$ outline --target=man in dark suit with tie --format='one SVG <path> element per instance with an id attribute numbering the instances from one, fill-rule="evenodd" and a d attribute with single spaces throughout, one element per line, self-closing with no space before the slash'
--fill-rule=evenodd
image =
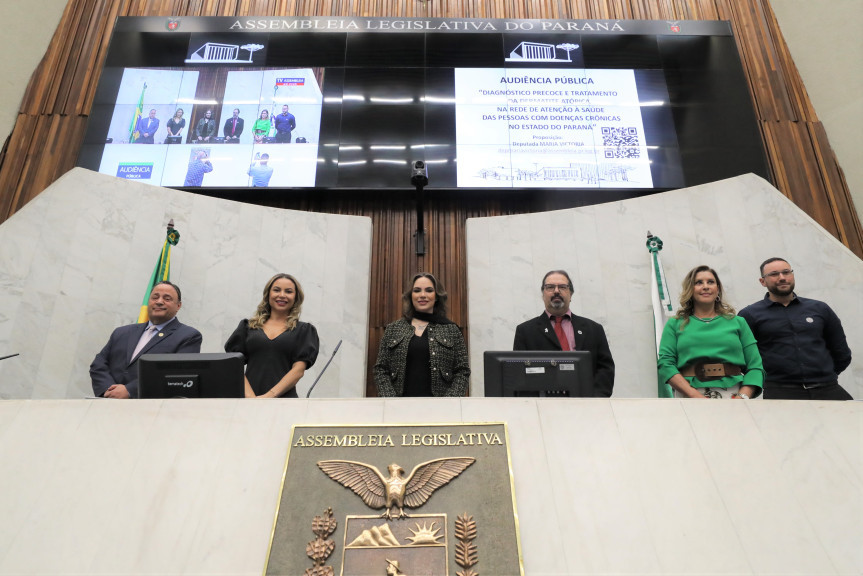
<path id="1" fill-rule="evenodd" d="M 238 143 L 244 127 L 244 120 L 239 117 L 239 109 L 234 108 L 232 117 L 227 119 L 223 127 L 223 133 L 226 143 Z"/>
<path id="2" fill-rule="evenodd" d="M 139 134 L 139 136 L 135 141 L 135 143 L 148 144 L 154 144 L 154 135 L 158 129 L 159 125 L 159 121 L 156 117 L 156 109 L 151 109 L 147 118 L 140 117 L 136 125 L 136 130 Z"/>
<path id="3" fill-rule="evenodd" d="M 562 270 L 554 270 L 547 273 L 543 279 L 541 289 L 545 310 L 540 316 L 527 321 L 517 326 L 513 346 L 513 350 L 534 350 L 557 351 L 579 350 L 591 352 L 594 377 L 595 396 L 611 397 L 613 389 L 615 367 L 603 327 L 598 323 L 572 313 L 569 308 L 573 290 L 573 285 L 568 273 Z"/>
<path id="4" fill-rule="evenodd" d="M 111 335 L 107 344 L 96 356 L 89 367 L 94 395 L 109 398 L 138 398 L 138 371 L 137 360 L 142 354 L 189 353 L 199 353 L 203 336 L 197 330 L 182 323 L 175 317 L 181 306 L 181 295 L 179 287 L 169 282 L 160 282 L 152 289 L 148 303 L 149 322 L 118 327 Z"/>

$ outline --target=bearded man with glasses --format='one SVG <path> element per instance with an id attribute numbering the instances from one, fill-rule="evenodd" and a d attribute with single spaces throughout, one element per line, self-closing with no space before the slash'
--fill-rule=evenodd
<path id="1" fill-rule="evenodd" d="M 838 384 L 838 375 L 849 366 L 852 357 L 841 322 L 836 314 L 825 302 L 799 297 L 794 293 L 795 283 L 794 272 L 786 259 L 773 257 L 761 264 L 759 281 L 768 291 L 763 299 L 744 308 L 739 313 L 748 323 L 756 339 L 766 373 L 763 391 L 764 399 L 852 400 L 851 395 Z"/>
<path id="2" fill-rule="evenodd" d="M 567 272 L 563 270 L 552 270 L 544 276 L 541 286 L 541 292 L 545 310 L 542 314 L 517 326 L 512 350 L 561 351 L 578 350 L 591 352 L 594 379 L 595 395 L 601 397 L 611 397 L 613 389 L 615 367 L 603 327 L 595 321 L 573 314 L 569 308 L 573 290 L 573 284 Z"/>

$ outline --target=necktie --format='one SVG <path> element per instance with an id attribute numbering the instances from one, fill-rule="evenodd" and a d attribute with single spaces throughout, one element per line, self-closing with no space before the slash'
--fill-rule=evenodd
<path id="1" fill-rule="evenodd" d="M 563 317 L 559 316 L 555 316 L 554 319 L 555 323 L 554 328 L 555 333 L 561 345 L 561 351 L 569 351 L 570 349 L 569 343 L 567 338 L 564 332 L 562 324 Z"/>
<path id="2" fill-rule="evenodd" d="M 231 135 L 233 136 L 235 134 L 236 124 L 236 119 L 237 118 L 233 119 L 233 123 Z"/>
<path id="3" fill-rule="evenodd" d="M 152 326 L 145 330 L 140 339 L 132 355 L 132 359 L 136 358 L 141 351 L 152 338 L 157 331 L 157 326 Z"/>

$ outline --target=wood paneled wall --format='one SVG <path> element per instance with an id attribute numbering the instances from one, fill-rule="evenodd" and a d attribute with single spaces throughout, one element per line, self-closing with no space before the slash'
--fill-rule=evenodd
<path id="1" fill-rule="evenodd" d="M 0 222 L 9 217 L 75 164 L 116 16 L 321 16 L 587 19 L 730 20 L 736 36 L 765 144 L 773 182 L 781 191 L 859 256 L 863 258 L 863 232 L 841 171 L 786 46 L 768 0 L 245 0 L 69 0 L 49 50 L 30 80 L 14 129 L 0 153 Z M 530 211 L 532 207 L 527 199 L 513 195 L 505 200 L 488 196 L 465 199 L 430 196 L 426 201 L 427 254 L 415 255 L 413 237 L 417 218 L 413 198 L 365 192 L 358 194 L 336 194 L 324 199 L 308 194 L 293 194 L 286 198 L 258 199 L 259 203 L 288 208 L 370 216 L 374 227 L 370 310 L 369 361 L 370 373 L 384 325 L 400 313 L 400 296 L 407 278 L 419 270 L 432 271 L 449 291 L 451 316 L 466 332 L 466 273 L 464 231 L 465 218 Z M 368 394 L 376 394 L 369 378 Z"/>

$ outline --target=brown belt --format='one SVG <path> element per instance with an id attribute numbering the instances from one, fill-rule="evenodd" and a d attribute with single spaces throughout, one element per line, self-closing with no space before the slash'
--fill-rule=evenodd
<path id="1" fill-rule="evenodd" d="M 735 376 L 743 374 L 741 367 L 733 364 L 720 362 L 699 361 L 681 368 L 679 371 L 682 376 L 689 377 L 694 377 L 703 382 L 715 380 L 728 376 Z"/>

